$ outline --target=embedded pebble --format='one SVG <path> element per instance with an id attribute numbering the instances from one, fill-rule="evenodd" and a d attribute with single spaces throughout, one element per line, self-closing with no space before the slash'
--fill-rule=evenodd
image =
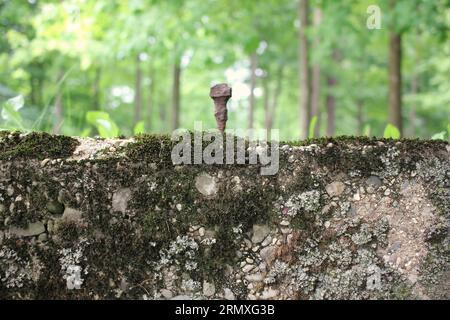
<path id="1" fill-rule="evenodd" d="M 261 244 L 261 246 L 265 247 L 266 246 L 272 243 L 272 237 L 269 235 Z"/>
<path id="2" fill-rule="evenodd" d="M 229 288 L 225 288 L 224 291 L 224 298 L 227 300 L 235 300 L 235 296 L 233 292 Z"/>
<path id="3" fill-rule="evenodd" d="M 249 272 L 255 268 L 255 266 L 250 264 L 248 264 L 246 265 L 242 268 L 243 273 L 244 272 L 245 273 Z"/>
<path id="4" fill-rule="evenodd" d="M 256 244 L 257 244 L 263 241 L 267 236 L 270 232 L 270 228 L 266 225 L 255 225 L 257 224 L 253 225 L 253 233 L 251 241 Z"/>
<path id="5" fill-rule="evenodd" d="M 213 196 L 217 193 L 218 189 L 215 179 L 215 178 L 206 173 L 203 173 L 196 177 L 195 186 L 199 192 L 205 196 Z"/>
<path id="6" fill-rule="evenodd" d="M 203 283 L 203 293 L 206 297 L 210 297 L 214 295 L 215 293 L 215 285 L 212 283 L 205 281 Z"/>
<path id="7" fill-rule="evenodd" d="M 173 296 L 172 292 L 170 290 L 166 289 L 162 289 L 161 292 L 162 296 L 166 299 L 171 299 Z"/>
<path id="8" fill-rule="evenodd" d="M 341 182 L 339 181 L 335 181 L 329 184 L 325 187 L 328 194 L 332 197 L 341 195 L 345 189 L 345 185 Z"/>

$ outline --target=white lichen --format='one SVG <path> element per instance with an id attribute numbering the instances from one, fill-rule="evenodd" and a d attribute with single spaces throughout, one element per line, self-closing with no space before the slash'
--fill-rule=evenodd
<path id="1" fill-rule="evenodd" d="M 21 257 L 18 256 L 17 252 L 7 247 L 3 246 L 0 252 L 0 260 L 3 262 L 0 264 L 1 268 L 0 270 L 1 282 L 8 288 L 19 288 L 23 287 L 25 281 L 32 280 L 32 272 L 30 263 L 28 261 L 24 261 Z"/>
<path id="2" fill-rule="evenodd" d="M 59 262 L 61 266 L 61 271 L 66 282 L 67 289 L 80 289 L 84 281 L 81 274 L 85 275 L 88 274 L 88 268 L 86 267 L 83 269 L 81 265 L 82 261 L 86 259 L 83 255 L 83 251 L 85 247 L 89 244 L 85 238 L 82 238 L 79 243 L 75 246 L 71 248 L 65 248 L 58 250 L 59 256 L 60 254 Z"/>
<path id="3" fill-rule="evenodd" d="M 291 196 L 282 207 L 282 213 L 287 216 L 294 217 L 302 210 L 309 212 L 316 211 L 320 206 L 320 192 L 316 190 L 312 190 L 310 191 L 306 191 L 298 195 Z"/>

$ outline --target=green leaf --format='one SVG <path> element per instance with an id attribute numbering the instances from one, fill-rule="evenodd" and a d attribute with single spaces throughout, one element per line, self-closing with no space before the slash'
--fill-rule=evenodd
<path id="1" fill-rule="evenodd" d="M 87 111 L 86 118 L 87 122 L 95 126 L 99 133 L 101 137 L 106 138 L 113 138 L 119 136 L 119 130 L 117 126 L 114 122 L 110 117 L 108 113 L 100 111 Z"/>
<path id="2" fill-rule="evenodd" d="M 258 37 L 254 36 L 252 37 L 244 43 L 244 48 L 245 52 L 249 54 L 253 54 L 257 49 L 259 45 L 260 41 Z"/>
<path id="3" fill-rule="evenodd" d="M 371 131 L 371 127 L 370 124 L 366 124 L 364 127 L 363 131 L 363 135 L 366 136 L 370 136 Z"/>
<path id="4" fill-rule="evenodd" d="M 400 132 L 398 129 L 398 128 L 391 124 L 388 124 L 385 129 L 383 134 L 384 138 L 400 139 Z"/>
<path id="5" fill-rule="evenodd" d="M 448 124 L 447 129 L 449 139 L 450 137 L 450 124 Z"/>
<path id="6" fill-rule="evenodd" d="M 80 134 L 81 137 L 88 137 L 90 134 L 92 130 L 90 129 L 92 128 L 85 128 Z"/>
<path id="7" fill-rule="evenodd" d="M 314 134 L 316 123 L 317 125 L 317 120 L 318 120 L 317 116 L 313 116 L 309 124 L 309 139 L 314 138 Z"/>
<path id="8" fill-rule="evenodd" d="M 141 121 L 137 123 L 134 128 L 134 134 L 136 135 L 140 134 L 145 133 L 145 125 L 144 121 Z"/>
<path id="9" fill-rule="evenodd" d="M 17 111 L 21 109 L 24 105 L 24 99 L 22 95 L 20 95 L 6 101 L 6 104 L 11 106 L 14 110 L 15 111 Z"/>
<path id="10" fill-rule="evenodd" d="M 18 111 L 23 107 L 24 103 L 24 99 L 22 95 L 18 96 L 10 99 L 5 102 L 1 111 L 1 117 L 8 123 L 22 130 L 24 129 L 23 120 L 19 112 Z"/>
<path id="11" fill-rule="evenodd" d="M 432 136 L 431 139 L 434 140 L 445 140 L 445 138 L 446 132 L 444 131 L 437 133 Z"/>

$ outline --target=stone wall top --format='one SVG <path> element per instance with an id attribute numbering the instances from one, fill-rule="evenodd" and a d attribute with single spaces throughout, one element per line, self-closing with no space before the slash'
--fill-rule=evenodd
<path id="1" fill-rule="evenodd" d="M 0 132 L 0 298 L 29 299 L 213 299 L 356 299 L 449 298 L 449 263 L 450 145 L 444 141 L 398 140 L 341 137 L 280 144 L 280 166 L 277 175 L 261 176 L 260 165 L 173 165 L 170 155 L 174 143 L 166 136 L 141 136 L 125 139 L 74 138 L 37 133 L 27 134 Z"/>

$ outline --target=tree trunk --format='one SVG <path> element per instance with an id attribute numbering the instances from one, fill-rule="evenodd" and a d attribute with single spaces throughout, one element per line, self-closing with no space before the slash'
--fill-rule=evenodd
<path id="1" fill-rule="evenodd" d="M 99 67 L 98 66 L 95 70 L 95 72 L 93 84 L 92 88 L 93 102 L 93 109 L 96 110 L 100 110 L 101 108 L 100 95 L 100 88 L 101 72 L 101 68 Z"/>
<path id="2" fill-rule="evenodd" d="M 394 30 L 394 26 L 392 26 L 389 35 L 389 113 L 389 122 L 398 128 L 401 134 L 403 133 L 402 118 L 402 77 L 401 73 L 402 51 L 402 34 Z M 395 1 L 391 0 L 391 8 L 395 6 Z"/>
<path id="3" fill-rule="evenodd" d="M 62 103 L 63 87 L 62 80 L 64 76 L 64 72 L 62 69 L 59 73 L 58 80 L 58 85 L 54 103 L 54 119 L 52 131 L 55 134 L 59 134 L 62 125 L 63 119 L 63 108 Z"/>
<path id="4" fill-rule="evenodd" d="M 30 65 L 29 69 L 30 77 L 30 88 L 31 90 L 30 94 L 31 104 L 40 108 L 44 106 L 43 99 L 43 87 L 45 76 L 45 66 L 41 63 L 34 62 Z"/>
<path id="5" fill-rule="evenodd" d="M 413 73 L 411 81 L 411 93 L 413 97 L 413 101 L 411 105 L 409 116 L 410 123 L 409 136 L 413 137 L 416 136 L 416 123 L 417 119 L 416 110 L 416 103 L 414 99 L 415 99 L 418 91 L 418 87 L 417 74 Z"/>
<path id="6" fill-rule="evenodd" d="M 31 91 L 30 92 L 30 99 L 31 103 L 33 106 L 37 106 L 37 93 L 36 82 L 37 82 L 35 77 L 32 72 L 30 75 L 29 83 Z"/>
<path id="7" fill-rule="evenodd" d="M 364 130 L 364 122 L 363 105 L 363 101 L 362 99 L 358 99 L 356 103 L 357 109 L 357 121 L 358 135 L 362 135 Z"/>
<path id="8" fill-rule="evenodd" d="M 250 60 L 250 73 L 251 71 L 250 80 L 250 86 L 249 107 L 249 122 L 248 126 L 250 130 L 253 128 L 254 121 L 255 101 L 255 97 L 254 93 L 256 86 L 256 75 L 257 61 L 257 57 L 256 52 L 251 55 Z"/>
<path id="9" fill-rule="evenodd" d="M 270 130 L 272 129 L 275 117 L 275 113 L 278 106 L 278 101 L 282 91 L 282 84 L 284 67 L 285 66 L 281 65 L 280 66 L 277 77 L 277 81 L 274 93 L 273 98 L 272 104 L 270 112 L 270 120 L 268 128 Z"/>
<path id="10" fill-rule="evenodd" d="M 281 94 L 282 88 L 283 72 L 284 66 L 280 65 L 277 76 L 276 81 L 276 85 L 273 92 L 272 103 L 270 103 L 269 89 L 268 83 L 265 84 L 265 93 L 266 91 L 264 106 L 265 104 L 265 126 L 269 134 L 271 129 L 273 128 L 273 124 L 275 119 L 276 110 L 278 105 L 278 101 Z"/>
<path id="11" fill-rule="evenodd" d="M 142 78 L 141 61 L 138 53 L 136 59 L 136 63 L 135 84 L 135 90 L 134 111 L 134 125 L 135 125 L 141 120 L 142 106 L 142 97 L 141 88 Z"/>
<path id="12" fill-rule="evenodd" d="M 337 81 L 336 80 L 333 76 L 328 76 L 327 79 L 327 94 L 326 98 L 327 118 L 327 136 L 333 136 L 335 133 L 335 117 L 336 99 L 334 93 L 332 92 L 334 89 Z"/>
<path id="13" fill-rule="evenodd" d="M 272 119 L 269 118 L 271 117 L 270 110 L 270 93 L 269 80 L 267 77 L 263 80 L 264 94 L 264 102 L 265 126 L 266 130 L 270 131 L 269 127 Z"/>
<path id="14" fill-rule="evenodd" d="M 62 101 L 62 88 L 59 88 L 55 98 L 54 115 L 54 121 L 53 128 L 52 130 L 53 134 L 59 134 L 63 120 Z"/>
<path id="15" fill-rule="evenodd" d="M 320 91 L 321 87 L 320 82 L 320 75 L 321 71 L 319 65 L 315 65 L 312 69 L 312 86 L 311 109 L 311 120 L 316 115 L 317 119 L 316 125 L 314 129 L 314 135 L 315 137 L 319 136 L 320 128 Z"/>
<path id="16" fill-rule="evenodd" d="M 43 101 L 44 99 L 43 94 L 44 90 L 44 86 L 45 76 L 44 74 L 43 75 L 39 75 L 37 81 L 37 96 L 36 100 L 37 106 L 42 107 L 43 107 L 44 103 Z M 44 72 L 42 69 L 42 73 L 44 73 Z"/>
<path id="17" fill-rule="evenodd" d="M 179 126 L 180 100 L 180 91 L 181 73 L 181 69 L 179 60 L 177 60 L 174 65 L 173 68 L 173 77 L 172 100 L 172 129 L 174 130 L 178 128 Z"/>
<path id="18" fill-rule="evenodd" d="M 320 135 L 320 115 L 321 117 L 320 108 L 321 74 L 320 65 L 317 61 L 312 68 L 312 82 L 311 105 L 311 118 L 315 116 L 317 117 L 317 121 L 314 130 L 314 136 L 317 137 Z M 314 25 L 316 28 L 320 25 L 322 12 L 318 7 L 314 11 Z M 314 42 L 316 49 L 320 43 L 320 39 L 317 37 Z"/>
<path id="19" fill-rule="evenodd" d="M 309 124 L 311 116 L 310 93 L 311 88 L 310 79 L 309 60 L 308 53 L 309 47 L 306 33 L 306 29 L 308 26 L 308 15 L 309 5 L 308 0 L 299 0 L 298 12 L 301 25 L 299 31 L 299 81 L 300 89 L 299 87 L 300 102 L 299 106 L 300 112 L 300 138 L 305 139 L 308 135 Z"/>
<path id="20" fill-rule="evenodd" d="M 149 132 L 152 127 L 152 123 L 153 117 L 152 112 L 153 114 L 153 105 L 154 85 L 154 73 L 153 66 L 150 62 L 149 73 L 150 82 L 148 90 L 147 107 L 147 123 L 146 127 Z"/>
<path id="21" fill-rule="evenodd" d="M 164 132 L 166 132 L 165 131 L 167 127 L 167 113 L 166 106 L 164 103 L 160 103 L 159 106 L 159 114 L 160 124 L 162 125 L 158 126 L 164 129 L 159 131 Z"/>
<path id="22" fill-rule="evenodd" d="M 337 82 L 336 77 L 332 74 L 328 74 L 326 79 L 327 85 L 326 105 L 327 113 L 327 125 L 326 132 L 327 136 L 333 136 L 335 133 L 335 126 L 336 104 L 336 99 L 334 91 L 336 87 Z M 332 55 L 332 59 L 337 68 L 341 58 L 341 54 L 338 49 L 334 49 Z"/>

